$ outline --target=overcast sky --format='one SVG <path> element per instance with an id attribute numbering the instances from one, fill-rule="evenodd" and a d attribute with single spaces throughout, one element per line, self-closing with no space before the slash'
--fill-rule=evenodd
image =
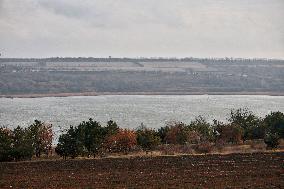
<path id="1" fill-rule="evenodd" d="M 3 57 L 44 57 L 67 56 L 74 57 L 83 56 L 104 57 L 108 56 L 119 57 L 160 57 L 250 57 L 284 58 L 284 0 L 0 0 L 0 51 Z"/>

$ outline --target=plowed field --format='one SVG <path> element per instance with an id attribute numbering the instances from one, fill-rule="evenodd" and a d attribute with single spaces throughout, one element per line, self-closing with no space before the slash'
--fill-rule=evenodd
<path id="1" fill-rule="evenodd" d="M 0 188 L 284 188 L 284 152 L 276 153 L 233 154 L 227 155 L 211 155 L 189 156 L 170 156 L 148 157 L 120 158 L 92 159 L 93 160 L 69 160 L 20 162 L 0 163 Z"/>

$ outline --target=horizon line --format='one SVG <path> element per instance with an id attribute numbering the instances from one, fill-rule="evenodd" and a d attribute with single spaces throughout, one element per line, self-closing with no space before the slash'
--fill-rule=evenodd
<path id="1" fill-rule="evenodd" d="M 2 57 L 0 53 L 0 59 L 140 59 L 157 60 L 161 59 L 166 60 L 175 60 L 194 59 L 207 59 L 212 60 L 210 59 L 217 60 L 279 60 L 283 61 L 284 59 L 284 58 L 278 58 L 272 57 L 274 58 L 260 57 L 226 57 L 228 56 L 222 57 L 179 57 L 175 57 L 157 56 L 154 57 L 152 56 L 147 57 L 145 56 L 130 57 L 132 56 L 126 57 L 116 57 L 108 56 L 104 57 L 102 56 L 98 57 L 78 56 L 70 57 L 72 56 L 60 56 L 40 57 Z"/>

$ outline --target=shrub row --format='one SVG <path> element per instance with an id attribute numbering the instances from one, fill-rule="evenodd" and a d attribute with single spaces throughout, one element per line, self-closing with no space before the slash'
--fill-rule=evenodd
<path id="1" fill-rule="evenodd" d="M 179 145 L 196 144 L 199 152 L 209 152 L 209 147 L 213 144 L 220 147 L 226 144 L 240 144 L 248 140 L 263 139 L 269 148 L 274 148 L 278 146 L 280 138 L 284 139 L 284 114 L 280 112 L 273 112 L 267 115 L 263 119 L 257 116 L 247 109 L 239 109 L 231 111 L 227 124 L 216 120 L 211 123 L 207 122 L 203 117 L 199 116 L 188 124 L 180 122 L 169 122 L 163 127 L 156 130 L 148 128 L 143 125 L 134 130 L 119 128 L 116 122 L 111 120 L 107 122 L 106 126 L 103 126 L 98 122 L 92 119 L 84 121 L 77 126 L 70 126 L 68 130 L 59 136 L 58 143 L 55 149 L 56 153 L 65 158 L 69 157 L 74 158 L 78 156 L 95 156 L 110 153 L 118 152 L 127 153 L 132 150 L 140 148 L 147 152 L 155 149 L 158 145 L 163 144 Z M 5 128 L 0 128 L 0 161 L 20 160 L 29 159 L 33 156 L 40 157 L 42 153 L 49 154 L 51 150 L 52 141 L 53 137 L 52 126 L 36 120 L 31 126 L 25 129 L 18 127 L 13 130 Z"/>
<path id="2" fill-rule="evenodd" d="M 163 127 L 156 130 L 145 127 L 143 124 L 135 130 L 123 129 L 119 128 L 117 124 L 113 121 L 109 121 L 105 127 L 101 126 L 100 123 L 91 119 L 87 122 L 83 122 L 76 127 L 71 126 L 67 132 L 60 136 L 58 144 L 56 148 L 56 152 L 63 157 L 89 156 L 91 155 L 95 156 L 99 154 L 115 152 L 121 152 L 126 153 L 134 149 L 138 146 L 147 152 L 155 149 L 158 145 L 163 144 L 179 145 L 196 144 L 199 152 L 208 153 L 212 143 L 219 147 L 225 144 L 241 144 L 247 140 L 263 139 L 269 148 L 273 148 L 277 147 L 279 139 L 284 137 L 284 114 L 280 112 L 273 112 L 267 115 L 263 119 L 257 116 L 247 109 L 238 109 L 236 110 L 231 110 L 227 124 L 216 120 L 211 123 L 207 122 L 203 117 L 199 116 L 188 124 L 180 122 L 169 122 Z"/>

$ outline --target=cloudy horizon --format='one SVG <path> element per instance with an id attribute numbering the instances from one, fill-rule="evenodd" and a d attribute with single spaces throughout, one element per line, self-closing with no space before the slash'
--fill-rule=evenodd
<path id="1" fill-rule="evenodd" d="M 0 0 L 0 52 L 3 57 L 33 57 L 37 58 L 46 57 L 106 57 L 110 56 L 117 57 L 236 57 L 277 58 L 284 59 L 284 24 L 282 20 L 284 16 L 284 0 L 175 0 L 86 0 L 82 1 L 74 0 Z"/>

